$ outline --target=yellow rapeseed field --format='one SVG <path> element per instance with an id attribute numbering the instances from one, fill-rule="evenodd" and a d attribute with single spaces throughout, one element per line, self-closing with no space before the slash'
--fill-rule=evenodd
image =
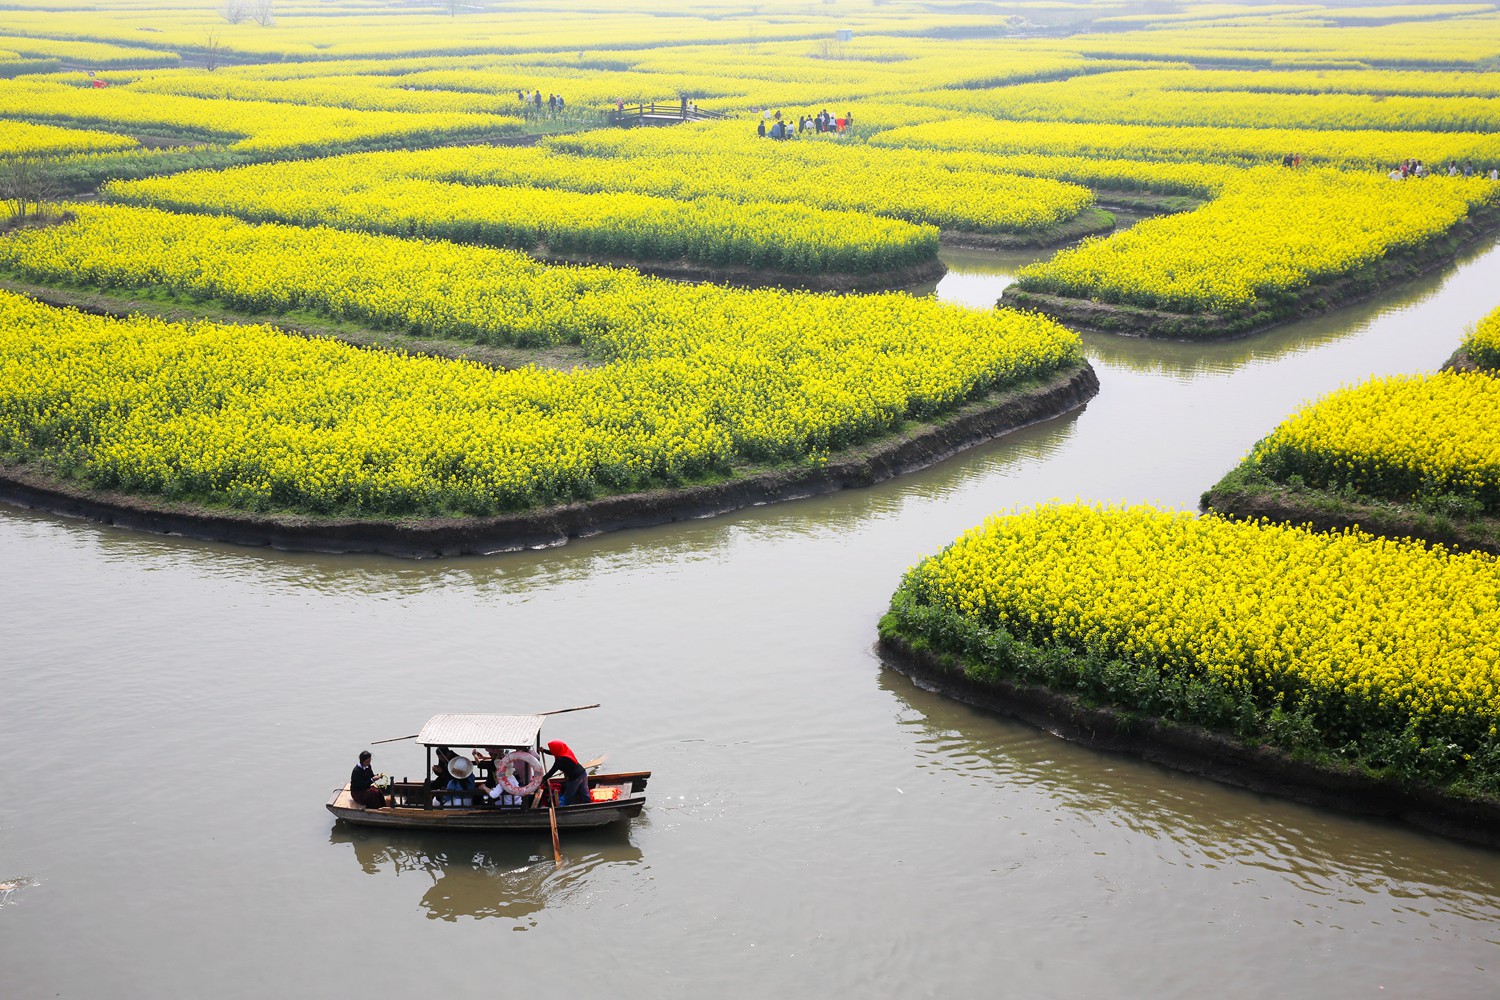
<path id="1" fill-rule="evenodd" d="M 1326 750 L 1345 749 L 1374 766 L 1394 764 L 1447 781 L 1461 773 L 1469 756 L 1493 753 L 1500 714 L 1500 570 L 1495 559 L 1350 532 L 1322 534 L 1291 526 L 1229 521 L 1144 507 L 1108 508 L 1076 503 L 1045 506 L 1018 514 L 993 517 L 908 573 L 892 607 L 895 630 L 984 662 L 1004 675 L 1086 689 L 1118 704 L 1228 728 L 1250 724 L 1233 716 L 1245 707 L 1299 712 L 1316 727 Z M 1030 657 L 994 637 L 996 632 L 1077 658 Z M 1193 705 L 1188 686 L 1207 700 Z"/>
<path id="2" fill-rule="evenodd" d="M 623 190 L 580 191 L 521 183 L 503 186 L 453 182 L 420 176 L 469 177 L 464 167 L 477 157 L 461 153 L 443 150 L 256 165 L 221 171 L 201 171 L 111 185 L 106 194 L 110 200 L 182 210 L 231 214 L 245 218 L 525 248 L 544 247 L 548 253 L 602 254 L 641 260 L 686 260 L 806 273 L 882 271 L 935 259 L 939 244 L 935 227 L 828 208 L 764 201 L 736 201 L 706 196 L 686 200 Z M 506 151 L 497 156 L 478 154 L 480 161 L 504 162 Z"/>
<path id="3" fill-rule="evenodd" d="M 726 151 L 718 143 L 668 155 L 571 155 L 546 148 L 467 147 L 369 154 L 252 167 L 226 173 L 194 172 L 111 185 L 105 192 L 115 202 L 226 212 L 244 217 L 386 229 L 399 217 L 402 232 L 443 234 L 461 218 L 521 230 L 629 228 L 627 216 L 650 209 L 680 218 L 661 222 L 705 241 L 716 223 L 732 227 L 720 237 L 760 227 L 760 241 L 770 246 L 814 243 L 822 255 L 833 251 L 867 257 L 928 256 L 931 236 L 869 215 L 971 231 L 1020 232 L 1042 229 L 1070 219 L 1092 203 L 1093 194 L 1078 185 L 947 165 L 938 154 L 874 157 L 812 141 L 790 145 L 823 145 L 831 156 L 798 155 L 783 144 L 751 138 L 760 148 Z M 569 191 L 579 195 L 644 194 L 653 200 L 568 197 Z M 540 204 L 536 189 L 557 192 L 553 205 Z M 729 201 L 751 206 L 739 212 L 721 207 Z"/>
<path id="4" fill-rule="evenodd" d="M 1031 83 L 984 90 L 940 91 L 912 95 L 906 99 L 985 114 L 999 119 L 1165 126 L 1197 126 L 1242 128 L 1492 133 L 1500 126 L 1500 112 L 1489 94 L 1399 93 L 1389 84 L 1382 93 L 1319 92 L 1307 72 L 1297 74 L 1301 87 L 1277 86 L 1278 72 L 1209 75 L 1187 70 L 1141 70 L 1079 76 L 1056 82 Z M 1379 87 L 1380 74 L 1367 74 L 1372 84 Z M 1406 155 L 1425 155 L 1418 148 Z"/>
<path id="5" fill-rule="evenodd" d="M 1302 10 L 1279 22 L 1260 16 L 1174 29 L 1128 32 L 1103 32 L 1071 39 L 1069 49 L 1098 57 L 1122 59 L 1145 58 L 1188 60 L 1203 64 L 1326 69 L 1370 65 L 1449 69 L 1457 65 L 1479 67 L 1491 62 L 1500 43 L 1500 17 L 1493 13 L 1450 21 L 1407 22 L 1384 26 L 1339 26 L 1322 21 L 1318 15 L 1339 16 L 1336 7 L 1318 11 Z M 1299 23 L 1289 18 L 1309 18 Z"/>
<path id="6" fill-rule="evenodd" d="M 1351 488 L 1358 493 L 1401 500 L 1454 496 L 1474 500 L 1490 513 L 1500 512 L 1500 388 L 1500 381 L 1487 374 L 1443 372 L 1437 374 L 1384 377 L 1338 391 L 1300 409 L 1254 447 L 1246 465 L 1280 482 L 1295 474 L 1313 488 Z"/>
<path id="7" fill-rule="evenodd" d="M 328 152 L 363 145 L 400 142 L 432 142 L 440 139 L 518 131 L 520 122 L 516 117 L 482 114 L 375 111 L 254 101 L 219 100 L 135 91 L 120 85 L 95 90 L 82 85 L 82 79 L 59 83 L 50 78 L 28 76 L 13 80 L 0 80 L 0 115 L 47 123 L 97 127 L 120 132 L 159 132 L 230 144 L 236 150 L 268 154 Z"/>
<path id="8" fill-rule="evenodd" d="M 132 209 L 79 206 L 79 222 L 16 235 L 2 242 L 4 265 L 32 276 L 97 286 L 163 288 L 262 314 L 295 308 L 433 335 L 522 344 L 579 343 L 604 365 L 570 372 L 533 369 L 497 372 L 465 363 L 410 357 L 291 337 L 267 328 L 102 320 L 5 296 L 0 317 L 0 447 L 13 459 L 37 462 L 104 486 L 171 496 L 188 494 L 245 506 L 392 514 L 496 511 L 675 481 L 755 461 L 813 458 L 888 431 L 905 419 L 939 414 L 983 393 L 1048 376 L 1083 359 L 1077 336 L 1044 318 L 1014 312 L 974 311 L 898 294 L 846 298 L 675 284 L 608 268 L 548 268 L 512 252 Z"/>
<path id="9" fill-rule="evenodd" d="M 0 156 L 51 156 L 75 153 L 85 153 L 138 148 L 139 144 L 129 137 L 95 131 L 0 120 Z"/>
<path id="10" fill-rule="evenodd" d="M 1022 177 L 965 155 L 919 150 L 882 150 L 812 133 L 788 142 L 760 139 L 745 120 L 710 125 L 652 130 L 602 130 L 548 139 L 546 149 L 525 151 L 530 157 L 504 156 L 508 151 L 481 151 L 448 158 L 446 168 L 455 176 L 492 183 L 513 183 L 509 176 L 582 189 L 642 190 L 677 197 L 701 197 L 714 193 L 743 200 L 791 201 L 863 212 L 966 231 L 1023 232 L 1044 229 L 1070 219 L 1093 203 L 1093 195 L 1083 187 L 1048 179 Z"/>
<path id="11" fill-rule="evenodd" d="M 1343 167 L 1386 170 L 1403 159 L 1418 158 L 1430 163 L 1472 160 L 1486 165 L 1500 163 L 1500 138 L 1488 133 L 1422 130 L 1330 129 L 1195 125 L 1164 125 L 1058 121 L 1006 121 L 970 115 L 955 120 L 912 125 L 883 132 L 871 138 L 871 144 L 998 153 L 1031 153 L 1154 161 L 1248 165 L 1279 161 L 1284 154 L 1298 153 L 1310 162 Z M 1248 107 L 1258 103 L 1258 95 L 1242 95 Z"/>
<path id="12" fill-rule="evenodd" d="M 1397 250 L 1419 248 L 1465 218 L 1474 206 L 1500 204 L 1500 185 L 1480 178 L 1431 177 L 1421 181 L 1391 181 L 1381 175 L 1343 173 L 1329 169 L 1262 167 L 1237 175 L 1218 198 L 1193 212 L 1149 220 L 1104 240 L 1092 240 L 1020 271 L 1020 286 L 1034 291 L 1183 312 L 1237 313 L 1274 304 L 1276 297 L 1353 272 Z"/>

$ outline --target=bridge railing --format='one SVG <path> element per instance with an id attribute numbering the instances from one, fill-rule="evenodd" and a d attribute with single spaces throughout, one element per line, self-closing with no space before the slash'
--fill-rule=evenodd
<path id="1" fill-rule="evenodd" d="M 610 117 L 615 124 L 639 121 L 648 118 L 659 120 L 675 119 L 685 121 L 722 120 L 730 117 L 728 113 L 699 108 L 690 103 L 677 102 L 627 103 L 610 109 Z"/>

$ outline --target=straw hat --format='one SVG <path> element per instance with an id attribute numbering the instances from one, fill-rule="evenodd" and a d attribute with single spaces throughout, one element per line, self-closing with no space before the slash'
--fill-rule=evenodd
<path id="1" fill-rule="evenodd" d="M 469 758 L 461 756 L 456 756 L 448 762 L 447 768 L 449 773 L 453 778 L 461 780 L 469 778 L 473 774 L 474 766 Z"/>

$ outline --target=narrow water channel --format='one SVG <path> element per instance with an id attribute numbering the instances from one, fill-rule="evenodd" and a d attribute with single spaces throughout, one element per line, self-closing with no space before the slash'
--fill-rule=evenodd
<path id="1" fill-rule="evenodd" d="M 944 996 L 1254 997 L 1493 997 L 1500 964 L 1500 857 L 1394 826 L 1322 812 L 1087 750 L 916 689 L 872 657 L 875 623 L 904 569 L 994 512 L 1059 497 L 1187 507 L 1299 402 L 1373 373 L 1433 370 L 1495 301 L 1498 248 L 1380 299 L 1243 341 L 1207 346 L 1088 337 L 1103 391 L 1088 407 L 876 488 L 587 540 L 540 553 L 426 562 L 279 553 L 155 537 L 0 507 L 0 686 L 6 708 L 0 756 L 0 964 L 6 997 L 489 996 L 506 993 L 584 997 Z M 554 872 L 546 837 L 395 835 L 336 827 L 321 805 L 368 742 L 413 732 L 436 711 L 543 711 L 598 700 L 603 709 L 555 718 L 546 731 L 623 769 L 654 769 L 647 813 L 627 830 L 564 836 L 565 867 Z M 939 296 L 986 305 L 1024 258 L 953 254 Z M 421 755 L 400 743 L 377 746 L 376 769 L 415 775 Z"/>

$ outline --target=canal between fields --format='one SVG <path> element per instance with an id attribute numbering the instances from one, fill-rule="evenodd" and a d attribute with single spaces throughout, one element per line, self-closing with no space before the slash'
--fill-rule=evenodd
<path id="1" fill-rule="evenodd" d="M 879 487 L 581 541 L 548 552 L 427 562 L 277 553 L 155 537 L 9 508 L 0 509 L 5 724 L 0 746 L 0 967 L 7 997 L 493 996 L 641 997 L 1096 996 L 1492 997 L 1500 958 L 1500 857 L 1388 824 L 1350 819 L 1091 751 L 918 690 L 871 655 L 876 622 L 903 570 L 992 513 L 1060 497 L 1187 507 L 1300 402 L 1371 374 L 1434 370 L 1496 300 L 1494 247 L 1382 298 L 1242 341 L 1208 346 L 1087 337 L 1103 390 L 1086 408 Z M 336 827 L 322 805 L 370 741 L 408 734 L 435 712 L 549 710 L 598 700 L 604 708 L 552 719 L 545 732 L 620 769 L 654 769 L 647 813 L 627 830 L 563 836 L 565 867 L 554 872 L 547 836 L 395 835 Z M 1028 256 L 952 252 L 938 295 L 985 306 Z M 417 775 L 422 757 L 406 743 L 375 746 L 377 770 Z"/>

